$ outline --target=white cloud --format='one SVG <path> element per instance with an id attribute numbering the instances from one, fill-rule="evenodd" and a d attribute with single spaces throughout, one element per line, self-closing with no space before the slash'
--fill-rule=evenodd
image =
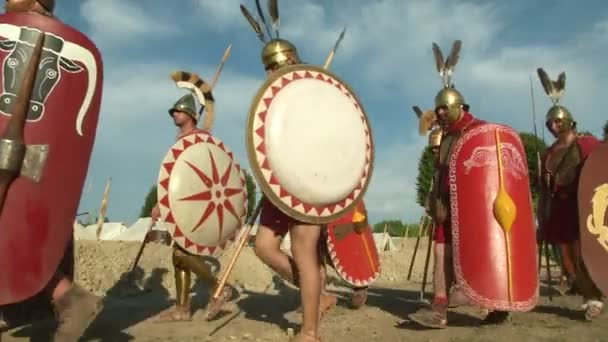
<path id="1" fill-rule="evenodd" d="M 146 12 L 146 7 L 136 2 L 123 1 L 119 0 L 84 0 L 81 5 L 80 10 L 82 17 L 88 22 L 91 27 L 91 36 L 97 43 L 103 46 L 107 44 L 122 44 L 130 42 L 145 36 L 174 34 L 179 32 L 176 26 L 168 25 L 169 21 L 159 18 L 155 18 Z"/>

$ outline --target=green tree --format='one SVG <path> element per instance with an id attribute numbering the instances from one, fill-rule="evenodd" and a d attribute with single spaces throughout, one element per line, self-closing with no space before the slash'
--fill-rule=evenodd
<path id="1" fill-rule="evenodd" d="M 151 210 L 153 209 L 157 202 L 157 185 L 153 185 L 150 189 L 148 193 L 145 198 L 144 204 L 141 209 L 140 214 L 140 218 L 146 217 L 150 217 L 151 215 Z"/>
<path id="2" fill-rule="evenodd" d="M 434 172 L 435 172 L 435 157 L 430 147 L 426 147 L 423 151 L 419 159 L 418 168 L 418 174 L 416 183 L 417 191 L 417 196 L 416 200 L 419 205 L 423 207 L 425 206 L 426 199 L 431 189 L 431 184 Z"/>
<path id="3" fill-rule="evenodd" d="M 255 209 L 257 203 L 256 202 L 256 186 L 255 182 L 249 172 L 244 169 L 243 168 L 243 172 L 245 176 L 246 182 L 246 189 L 248 198 L 247 213 L 246 220 L 249 220 Z"/>
<path id="4" fill-rule="evenodd" d="M 539 176 L 539 170 L 538 168 L 540 160 L 540 156 L 547 147 L 544 141 L 537 137 L 533 134 L 525 132 L 518 132 L 523 145 L 526 155 L 528 167 L 530 187 L 532 194 L 533 201 L 535 208 L 537 202 L 540 189 Z"/>
<path id="5" fill-rule="evenodd" d="M 603 139 L 604 141 L 608 141 L 608 122 L 607 120 L 603 128 Z"/>

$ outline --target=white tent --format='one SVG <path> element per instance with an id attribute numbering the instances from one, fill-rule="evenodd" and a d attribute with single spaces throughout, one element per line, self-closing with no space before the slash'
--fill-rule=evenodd
<path id="1" fill-rule="evenodd" d="M 151 217 L 145 218 L 140 218 L 133 224 L 124 230 L 121 234 L 117 236 L 114 240 L 123 241 L 142 241 L 147 233 L 151 223 Z M 165 225 L 159 222 L 152 228 L 155 230 L 159 230 L 166 231 Z"/>
<path id="2" fill-rule="evenodd" d="M 389 234 L 385 232 L 381 233 L 373 233 L 374 241 L 379 252 L 380 251 L 392 251 L 397 250 L 397 249 L 391 238 Z"/>
<path id="3" fill-rule="evenodd" d="M 115 240 L 117 236 L 121 234 L 126 228 L 123 223 L 119 222 L 115 222 L 111 223 L 104 223 L 101 228 L 100 240 Z M 83 226 L 75 222 L 74 227 L 74 236 L 75 240 L 97 240 L 97 224 L 87 225 L 89 226 Z"/>

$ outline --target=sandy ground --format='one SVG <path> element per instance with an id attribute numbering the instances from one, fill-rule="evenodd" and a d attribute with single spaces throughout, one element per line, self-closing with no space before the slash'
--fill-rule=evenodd
<path id="1" fill-rule="evenodd" d="M 274 278 L 271 270 L 259 262 L 249 247 L 244 250 L 229 280 L 239 289 L 239 296 L 227 306 L 227 312 L 215 321 L 207 322 L 202 318 L 208 301 L 208 288 L 197 282 L 192 291 L 195 314 L 192 322 L 155 324 L 145 320 L 172 304 L 174 286 L 169 247 L 149 244 L 135 273 L 136 286 L 126 281 L 126 274 L 139 247 L 139 243 L 113 242 L 77 242 L 77 280 L 85 287 L 105 297 L 105 308 L 88 330 L 84 341 L 286 341 L 290 332 L 299 328 L 288 313 L 299 306 L 299 293 Z M 357 311 L 349 307 L 349 290 L 331 272 L 329 289 L 340 297 L 338 306 L 327 314 L 322 323 L 321 329 L 323 341 L 349 342 L 358 341 L 536 341 L 608 341 L 608 314 L 604 314 L 592 323 L 581 321 L 581 298 L 572 296 L 561 296 L 554 290 L 552 303 L 547 297 L 547 287 L 542 283 L 540 304 L 531 312 L 513 314 L 510 322 L 500 326 L 480 326 L 481 311 L 473 308 L 457 309 L 449 313 L 450 328 L 443 330 L 423 330 L 414 325 L 401 328 L 395 327 L 395 323 L 420 307 L 420 291 L 426 246 L 426 240 L 421 242 L 411 280 L 406 279 L 415 239 L 411 239 L 397 251 L 384 252 L 382 256 L 383 275 L 370 289 L 367 305 Z M 3 336 L 2 341 L 48 341 L 54 325 L 53 320 L 45 320 L 11 330 Z M 232 253 L 230 248 L 220 259 L 223 266 Z M 427 287 L 426 299 L 430 297 L 430 283 Z"/>

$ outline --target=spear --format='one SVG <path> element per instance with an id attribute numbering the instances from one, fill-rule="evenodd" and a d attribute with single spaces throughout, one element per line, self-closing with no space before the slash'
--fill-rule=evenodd
<path id="1" fill-rule="evenodd" d="M 216 71 L 213 79 L 211 84 L 211 88 L 213 89 L 218 80 L 219 76 L 220 75 L 224 65 L 230 56 L 231 52 L 232 42 L 227 48 L 225 51 L 221 61 Z"/>
<path id="2" fill-rule="evenodd" d="M 110 177 L 107 182 L 105 188 L 101 204 L 100 209 L 97 226 L 96 234 L 98 241 L 100 238 L 101 232 L 105 217 L 106 212 L 107 210 L 108 200 L 111 182 L 111 177 Z"/>
<path id="3" fill-rule="evenodd" d="M 328 56 L 324 65 L 324 69 L 328 69 L 331 63 L 340 44 L 344 37 L 346 29 L 346 27 L 344 27 L 337 40 L 334 45 L 333 49 L 330 52 Z"/>

